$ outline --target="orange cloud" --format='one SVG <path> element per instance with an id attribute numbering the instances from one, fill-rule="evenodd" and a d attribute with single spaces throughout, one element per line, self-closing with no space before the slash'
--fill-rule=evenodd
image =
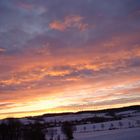
<path id="1" fill-rule="evenodd" d="M 60 30 L 58 31 L 63 31 L 72 27 L 72 28 L 76 28 L 80 30 L 81 31 L 83 31 L 87 29 L 88 28 L 88 24 L 84 23 L 83 20 L 84 18 L 80 16 L 74 15 L 70 16 L 65 17 L 64 21 L 60 21 L 56 20 L 50 23 L 49 26 L 51 29 Z"/>
<path id="2" fill-rule="evenodd" d="M 11 74 L 8 70 L 8 74 L 4 71 L 2 75 L 0 74 L 3 78 L 4 74 L 7 78 L 1 79 L 0 82 L 3 86 L 15 84 L 15 85 L 42 80 L 44 77 L 49 76 L 53 77 L 54 76 L 63 76 L 68 75 L 75 71 L 86 70 L 99 71 L 105 69 L 115 69 L 121 67 L 127 67 L 127 63 L 124 62 L 134 57 L 139 57 L 140 55 L 140 50 L 139 48 L 135 48 L 130 51 L 123 50 L 105 54 L 99 52 L 95 52 L 94 55 L 94 59 L 92 59 L 93 55 L 92 50 L 91 51 L 86 53 L 86 50 L 83 49 L 81 52 L 79 49 L 75 50 L 72 57 L 71 58 L 71 53 L 66 56 L 60 56 L 59 59 L 54 59 L 56 58 L 51 55 L 42 55 L 38 57 L 39 58 L 34 57 L 34 54 L 30 55 L 29 56 L 25 54 L 24 59 L 15 57 L 3 56 L 1 57 L 2 63 L 7 63 L 7 61 L 10 65 L 13 64 L 13 68 L 11 72 Z M 60 68 L 67 65 L 67 69 L 55 70 L 54 67 L 58 67 Z M 81 53 L 76 53 L 79 51 Z"/>
<path id="3" fill-rule="evenodd" d="M 64 48 L 57 53 L 53 53 L 53 50 L 50 50 L 51 46 L 47 46 L 43 48 L 38 48 L 34 49 L 33 47 L 25 49 L 22 55 L 0 55 L 0 66 L 4 68 L 0 74 L 0 86 L 1 90 L 0 97 L 0 102 L 4 104 L 6 102 L 10 103 L 5 110 L 5 108 L 1 106 L 1 113 L 5 114 L 6 112 L 5 118 L 9 114 L 9 115 L 22 116 L 29 114 L 29 110 L 33 115 L 36 114 L 47 112 L 52 110 L 56 112 L 63 111 L 72 110 L 76 111 L 82 108 L 80 105 L 84 103 L 85 109 L 95 109 L 94 107 L 100 109 L 104 107 L 109 107 L 112 99 L 115 102 L 116 106 L 127 105 L 128 101 L 132 102 L 129 104 L 134 104 L 138 103 L 138 99 L 120 101 L 120 99 L 125 97 L 129 98 L 138 96 L 139 89 L 134 89 L 136 84 L 140 79 L 139 73 L 140 69 L 137 65 L 137 67 L 129 66 L 128 62 L 135 58 L 140 58 L 140 48 L 136 44 L 132 46 L 131 51 L 128 49 L 122 49 L 118 46 L 126 45 L 131 36 L 125 37 L 124 39 L 114 38 L 105 42 L 101 42 L 97 45 L 106 51 L 101 51 L 94 47 L 92 43 L 86 47 L 76 48 L 68 47 Z M 80 107 L 73 107 L 73 104 L 78 104 Z M 113 45 L 113 47 L 107 47 L 109 43 Z M 39 110 L 34 113 L 37 108 Z M 21 114 L 20 110 L 24 111 Z M 2 118 L 4 115 L 1 115 Z"/>

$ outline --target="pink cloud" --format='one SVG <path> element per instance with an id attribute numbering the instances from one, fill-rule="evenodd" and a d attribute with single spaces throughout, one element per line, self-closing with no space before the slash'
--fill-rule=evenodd
<path id="1" fill-rule="evenodd" d="M 5 52 L 6 50 L 7 49 L 1 48 L 0 47 L 0 52 Z"/>
<path id="2" fill-rule="evenodd" d="M 52 21 L 49 25 L 51 29 L 60 30 L 58 31 L 63 31 L 70 28 L 76 28 L 80 30 L 81 31 L 83 31 L 87 29 L 88 28 L 88 24 L 83 22 L 83 20 L 84 18 L 80 16 L 76 15 L 73 15 L 65 17 L 63 21 L 56 20 Z"/>

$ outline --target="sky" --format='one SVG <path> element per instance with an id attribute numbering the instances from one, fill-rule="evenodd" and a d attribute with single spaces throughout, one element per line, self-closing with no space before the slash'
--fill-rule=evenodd
<path id="1" fill-rule="evenodd" d="M 116 107 L 135 105 L 140 105 L 140 0 L 0 0 L 0 118 L 13 117 L 19 117 L 37 115 L 45 113 L 72 112 L 87 110 L 95 110 Z"/>

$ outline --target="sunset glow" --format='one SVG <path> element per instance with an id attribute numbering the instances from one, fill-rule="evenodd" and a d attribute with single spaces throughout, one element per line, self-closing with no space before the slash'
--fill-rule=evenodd
<path id="1" fill-rule="evenodd" d="M 19 117 L 44 114 L 44 113 L 73 112 L 84 110 L 93 110 L 133 105 L 140 105 L 140 0 L 0 0 L 0 118 L 13 117 Z"/>

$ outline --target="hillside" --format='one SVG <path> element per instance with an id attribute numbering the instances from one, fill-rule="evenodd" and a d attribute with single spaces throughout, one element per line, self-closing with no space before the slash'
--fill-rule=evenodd
<path id="1" fill-rule="evenodd" d="M 40 129 L 44 132 L 46 136 L 46 140 L 50 139 L 51 140 L 64 140 L 65 136 L 62 130 L 62 126 L 67 122 L 73 126 L 73 132 L 74 140 L 92 140 L 93 138 L 96 140 L 105 140 L 109 139 L 114 140 L 133 140 L 134 137 L 136 139 L 134 140 L 139 140 L 140 136 L 140 106 L 132 106 L 130 107 L 120 108 L 104 110 L 96 111 L 89 111 L 73 113 L 50 114 L 46 114 L 41 116 L 31 117 L 22 118 L 18 119 L 13 119 L 19 121 L 24 125 L 23 129 L 32 128 L 32 125 L 36 123 L 40 123 L 41 125 Z M 0 121 L 2 124 L 2 122 L 7 123 L 9 119 L 5 119 Z"/>

